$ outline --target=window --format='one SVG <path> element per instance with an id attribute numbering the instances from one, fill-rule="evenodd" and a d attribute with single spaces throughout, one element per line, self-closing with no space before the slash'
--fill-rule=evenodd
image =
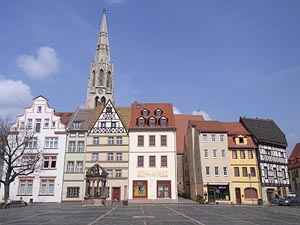
<path id="1" fill-rule="evenodd" d="M 19 187 L 18 194 L 21 195 L 32 195 L 33 180 L 29 179 L 31 180 L 27 179 L 21 179 L 19 183 Z"/>
<path id="2" fill-rule="evenodd" d="M 232 150 L 232 157 L 233 159 L 237 159 L 237 151 L 236 150 Z"/>
<path id="3" fill-rule="evenodd" d="M 150 135 L 149 138 L 149 146 L 155 146 L 155 136 L 154 135 Z"/>
<path id="4" fill-rule="evenodd" d="M 149 127 L 155 127 L 156 120 L 154 119 L 156 118 L 151 117 L 149 120 Z"/>
<path id="5" fill-rule="evenodd" d="M 44 156 L 43 165 L 43 169 L 55 169 L 56 167 L 56 156 Z"/>
<path id="6" fill-rule="evenodd" d="M 242 169 L 243 177 L 247 177 L 248 175 L 247 171 L 247 167 L 242 167 Z"/>
<path id="7" fill-rule="evenodd" d="M 211 135 L 211 140 L 212 142 L 216 142 L 216 135 L 214 134 Z"/>
<path id="8" fill-rule="evenodd" d="M 220 142 L 224 142 L 225 138 L 224 134 L 221 134 L 220 137 Z"/>
<path id="9" fill-rule="evenodd" d="M 27 145 L 26 147 L 29 148 L 37 148 L 37 137 L 34 137 L 30 140 L 28 140 Z"/>
<path id="10" fill-rule="evenodd" d="M 34 156 L 25 156 L 25 154 L 22 158 L 22 164 L 24 168 L 30 168 L 34 165 L 37 160 L 38 159 Z"/>
<path id="11" fill-rule="evenodd" d="M 92 153 L 92 161 L 98 161 L 98 153 Z"/>
<path id="12" fill-rule="evenodd" d="M 219 167 L 214 167 L 215 169 L 215 176 L 219 176 Z"/>
<path id="13" fill-rule="evenodd" d="M 112 107 L 107 107 L 106 109 L 106 113 L 112 113 Z"/>
<path id="14" fill-rule="evenodd" d="M 40 133 L 41 127 L 41 119 L 36 119 L 35 122 L 35 131 L 36 133 Z"/>
<path id="15" fill-rule="evenodd" d="M 57 148 L 58 146 L 58 138 L 56 137 L 46 137 L 45 144 L 45 148 Z"/>
<path id="16" fill-rule="evenodd" d="M 277 177 L 277 168 L 275 167 L 273 167 L 273 175 L 276 180 Z"/>
<path id="17" fill-rule="evenodd" d="M 116 122 L 111 122 L 111 126 L 112 128 L 116 128 Z"/>
<path id="18" fill-rule="evenodd" d="M 80 189 L 79 187 L 67 187 L 67 196 L 65 197 L 70 198 L 77 198 L 79 197 L 79 193 Z"/>
<path id="19" fill-rule="evenodd" d="M 204 149 L 204 158 L 208 158 L 208 149 Z"/>
<path id="20" fill-rule="evenodd" d="M 207 134 L 203 134 L 202 139 L 203 137 L 203 142 L 207 142 L 208 141 L 207 136 Z"/>
<path id="21" fill-rule="evenodd" d="M 244 138 L 243 137 L 239 137 L 239 143 L 242 144 L 244 143 Z"/>
<path id="22" fill-rule="evenodd" d="M 241 159 L 245 159 L 245 151 L 244 150 L 240 150 L 240 157 Z"/>
<path id="23" fill-rule="evenodd" d="M 227 167 L 223 167 L 223 172 L 224 176 L 228 176 L 228 172 Z"/>
<path id="24" fill-rule="evenodd" d="M 144 156 L 138 156 L 138 167 L 143 167 L 144 165 Z"/>
<path id="25" fill-rule="evenodd" d="M 252 177 L 256 177 L 256 174 L 255 167 L 250 167 L 251 178 Z"/>
<path id="26" fill-rule="evenodd" d="M 226 152 L 224 149 L 222 150 L 221 151 L 222 158 L 226 158 Z"/>
<path id="27" fill-rule="evenodd" d="M 210 176 L 210 167 L 208 166 L 205 167 L 205 172 L 206 176 Z"/>
<path id="28" fill-rule="evenodd" d="M 98 145 L 99 143 L 99 137 L 93 137 L 93 143 L 94 145 Z"/>
<path id="29" fill-rule="evenodd" d="M 38 106 L 37 111 L 39 113 L 43 112 L 42 111 L 42 106 Z"/>
<path id="30" fill-rule="evenodd" d="M 116 140 L 116 144 L 121 145 L 123 144 L 123 140 L 122 137 L 117 137 Z"/>
<path id="31" fill-rule="evenodd" d="M 20 125 L 20 129 L 24 129 L 25 127 L 25 122 L 23 120 Z"/>
<path id="32" fill-rule="evenodd" d="M 139 135 L 138 138 L 138 146 L 144 146 L 144 136 Z"/>
<path id="33" fill-rule="evenodd" d="M 41 181 L 40 194 L 43 195 L 53 195 L 54 193 L 54 180 L 52 179 L 42 179 Z"/>
<path id="34" fill-rule="evenodd" d="M 155 163 L 156 159 L 155 161 L 155 156 L 149 156 L 149 166 L 151 167 L 155 167 Z"/>
<path id="35" fill-rule="evenodd" d="M 49 119 L 45 119 L 44 122 L 44 128 L 47 129 L 49 128 Z"/>
<path id="36" fill-rule="evenodd" d="M 101 122 L 101 128 L 106 128 L 106 122 Z"/>
<path id="37" fill-rule="evenodd" d="M 213 158 L 217 158 L 217 150 L 215 149 L 213 149 Z"/>
<path id="38" fill-rule="evenodd" d="M 286 179 L 286 173 L 285 169 L 282 169 L 282 175 L 283 179 Z M 298 172 L 298 171 L 297 170 L 297 172 Z"/>
<path id="39" fill-rule="evenodd" d="M 155 112 L 155 114 L 158 118 L 159 117 L 162 115 L 162 111 L 159 109 L 158 108 Z"/>
<path id="40" fill-rule="evenodd" d="M 84 141 L 78 141 L 78 152 L 84 152 Z"/>
<path id="41" fill-rule="evenodd" d="M 69 152 L 75 152 L 76 144 L 76 142 L 74 141 L 69 141 Z"/>
<path id="42" fill-rule="evenodd" d="M 239 167 L 234 167 L 234 175 L 237 177 L 241 176 L 240 175 L 239 171 Z"/>
<path id="43" fill-rule="evenodd" d="M 253 151 L 252 150 L 248 150 L 248 157 L 249 159 L 253 159 Z"/>
<path id="44" fill-rule="evenodd" d="M 122 161 L 122 153 L 116 153 L 116 160 L 118 161 Z"/>
<path id="45" fill-rule="evenodd" d="M 76 172 L 78 173 L 82 173 L 83 171 L 83 161 L 77 161 L 76 164 Z"/>
<path id="46" fill-rule="evenodd" d="M 141 116 L 138 120 L 138 127 L 144 127 L 145 123 L 145 119 L 142 117 Z"/>
<path id="47" fill-rule="evenodd" d="M 146 117 L 149 115 L 149 111 L 146 109 L 145 108 L 142 112 L 142 114 L 145 118 Z"/>
<path id="48" fill-rule="evenodd" d="M 106 170 L 107 172 L 107 177 L 111 177 L 109 178 L 113 177 L 113 173 L 112 169 L 108 169 Z"/>
<path id="49" fill-rule="evenodd" d="M 161 135 L 161 146 L 167 146 L 167 135 Z"/>
<path id="50" fill-rule="evenodd" d="M 74 122 L 73 125 L 74 129 L 80 129 L 81 123 L 82 122 Z"/>
<path id="51" fill-rule="evenodd" d="M 67 172 L 69 173 L 73 173 L 74 171 L 74 161 L 68 161 L 67 164 Z"/>
<path id="52" fill-rule="evenodd" d="M 52 122 L 52 128 L 51 126 L 52 129 L 56 127 L 56 122 Z"/>
<path id="53" fill-rule="evenodd" d="M 161 156 L 161 167 L 167 167 L 167 156 Z"/>
<path id="54" fill-rule="evenodd" d="M 118 178 L 122 177 L 122 170 L 120 169 L 116 169 L 115 172 L 116 177 Z"/>
<path id="55" fill-rule="evenodd" d="M 107 153 L 107 160 L 109 161 L 113 161 L 114 160 L 114 156 L 113 153 Z"/>
<path id="56" fill-rule="evenodd" d="M 266 167 L 264 167 L 264 174 L 265 178 L 268 178 L 268 168 Z"/>
<path id="57" fill-rule="evenodd" d="M 27 128 L 30 129 L 32 128 L 32 119 L 28 119 L 27 122 Z"/>
<path id="58" fill-rule="evenodd" d="M 114 143 L 114 137 L 108 137 L 108 144 L 113 145 Z"/>
<path id="59" fill-rule="evenodd" d="M 163 117 L 160 119 L 160 126 L 163 127 L 167 127 L 167 118 Z"/>

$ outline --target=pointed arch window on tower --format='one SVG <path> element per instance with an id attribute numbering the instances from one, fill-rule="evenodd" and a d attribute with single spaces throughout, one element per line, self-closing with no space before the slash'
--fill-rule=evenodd
<path id="1" fill-rule="evenodd" d="M 112 78 L 110 70 L 108 73 L 107 80 L 107 86 L 108 90 L 110 90 L 111 92 L 112 88 Z"/>
<path id="2" fill-rule="evenodd" d="M 92 86 L 95 87 L 95 71 L 92 71 Z"/>
<path id="3" fill-rule="evenodd" d="M 99 86 L 104 86 L 104 71 L 101 69 L 99 73 Z"/>
<path id="4" fill-rule="evenodd" d="M 97 95 L 95 98 L 95 107 L 97 107 L 99 101 L 99 97 Z"/>

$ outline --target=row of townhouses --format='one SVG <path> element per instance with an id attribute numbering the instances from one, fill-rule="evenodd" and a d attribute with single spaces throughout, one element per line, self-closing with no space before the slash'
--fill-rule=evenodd
<path id="1" fill-rule="evenodd" d="M 31 107 L 27 108 L 12 126 L 12 130 L 30 129 L 34 131 L 34 139 L 29 142 L 20 164 L 25 164 L 38 149 L 42 149 L 42 156 L 36 172 L 27 176 L 18 176 L 10 186 L 10 199 L 21 199 L 37 202 L 85 202 L 89 196 L 98 197 L 105 196 L 107 200 L 137 202 L 177 202 L 179 195 L 209 203 L 252 204 L 267 204 L 275 195 L 284 196 L 289 192 L 288 162 L 286 152 L 287 142 L 284 134 L 273 120 L 242 118 L 237 122 L 206 121 L 201 115 L 175 115 L 171 103 L 145 103 L 133 102 L 130 107 L 116 107 L 114 100 L 114 68 L 111 61 L 106 20 L 106 13 L 104 9 L 94 60 L 91 65 L 87 89 L 86 104 L 85 108 L 79 108 L 72 112 L 57 112 L 49 106 L 48 99 L 42 96 L 34 98 Z M 107 180 L 95 179 L 92 175 L 98 172 L 105 173 Z"/>

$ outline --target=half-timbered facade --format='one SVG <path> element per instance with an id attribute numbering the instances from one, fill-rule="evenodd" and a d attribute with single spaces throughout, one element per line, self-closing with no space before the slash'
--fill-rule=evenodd
<path id="1" fill-rule="evenodd" d="M 273 200 L 276 195 L 283 197 L 288 194 L 289 181 L 288 172 L 288 162 L 286 152 L 287 142 L 284 134 L 276 124 L 273 120 L 265 119 L 240 118 L 240 121 L 244 126 L 251 134 L 256 144 L 257 151 L 258 163 L 260 171 L 260 175 L 262 190 L 262 195 L 263 203 L 266 204 Z"/>
<path id="2" fill-rule="evenodd" d="M 128 127 L 130 119 L 130 108 L 125 107 L 115 108 L 112 102 L 110 100 L 104 105 L 100 105 L 94 109 L 94 111 L 91 120 L 87 141 L 86 157 L 85 158 L 86 164 L 85 166 L 86 170 L 98 162 L 108 173 L 107 180 L 107 188 L 106 192 L 108 200 L 118 201 L 127 200 L 128 186 L 127 187 L 128 179 L 128 150 L 129 146 Z"/>
<path id="3" fill-rule="evenodd" d="M 49 107 L 47 99 L 42 96 L 34 98 L 31 107 L 25 109 L 24 114 L 17 117 L 16 122 L 13 126 L 15 130 L 30 129 L 34 132 L 34 139 L 27 146 L 26 151 L 31 154 L 35 152 L 37 149 L 41 149 L 42 153 L 42 157 L 39 164 L 39 168 L 36 173 L 26 176 L 19 177 L 10 185 L 10 196 L 11 200 L 18 200 L 22 197 L 23 200 L 27 202 L 31 201 L 36 202 L 61 202 L 62 185 L 63 177 L 63 170 L 65 151 L 66 134 L 65 129 L 65 125 L 62 120 L 63 117 L 66 122 L 73 113 L 55 113 L 54 109 Z M 28 154 L 24 154 L 20 163 L 26 165 L 26 161 L 28 160 Z"/>

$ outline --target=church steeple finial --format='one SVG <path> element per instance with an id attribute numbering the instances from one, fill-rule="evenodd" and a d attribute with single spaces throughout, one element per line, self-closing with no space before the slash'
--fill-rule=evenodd
<path id="1" fill-rule="evenodd" d="M 95 55 L 94 61 L 92 62 L 89 81 L 88 86 L 86 102 L 86 108 L 93 108 L 97 105 L 97 101 L 104 98 L 107 100 L 111 100 L 114 104 L 114 80 L 113 65 L 110 59 L 110 51 L 109 46 L 108 33 L 106 19 L 106 9 L 104 8 L 102 12 L 102 18 L 98 40 Z"/>

